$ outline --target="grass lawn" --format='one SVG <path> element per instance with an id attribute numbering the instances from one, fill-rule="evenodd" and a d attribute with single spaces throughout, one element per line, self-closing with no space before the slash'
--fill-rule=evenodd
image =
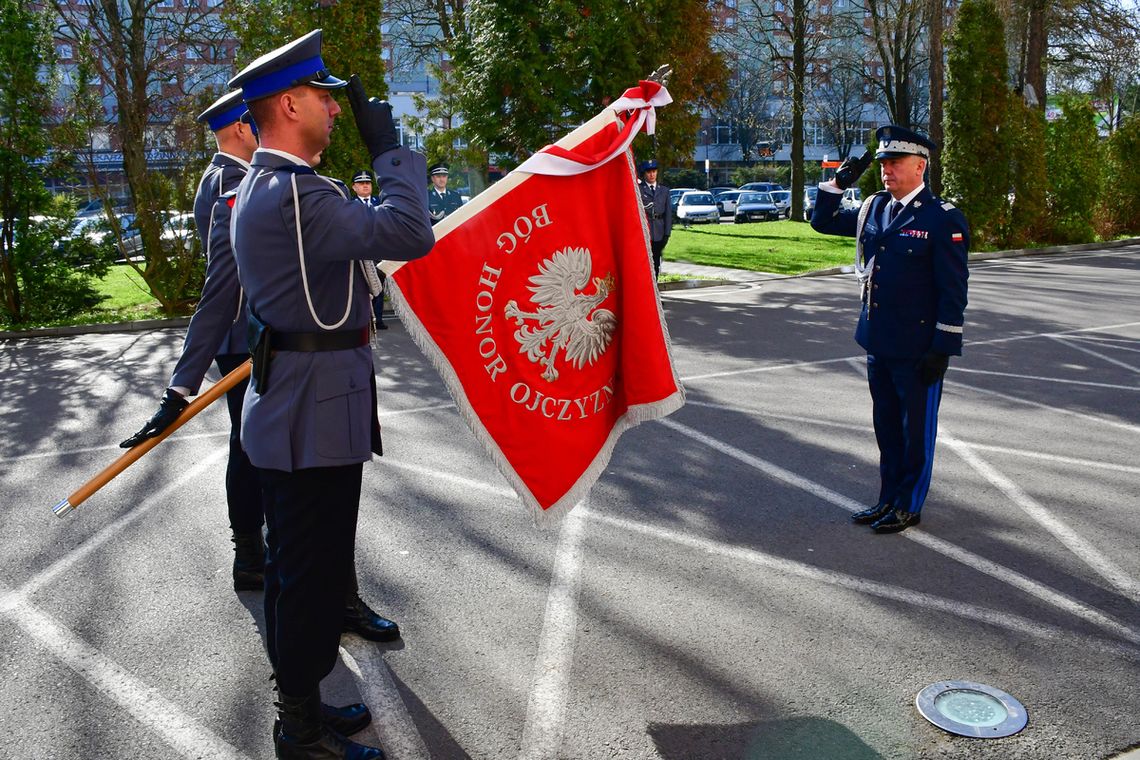
<path id="1" fill-rule="evenodd" d="M 96 284 L 96 290 L 107 298 L 98 306 L 90 311 L 62 322 L 64 324 L 94 324 L 123 322 L 158 318 L 163 316 L 157 302 L 150 294 L 141 278 L 133 268 L 125 263 L 111 266 L 107 276 Z"/>
<path id="2" fill-rule="evenodd" d="M 816 270 L 851 264 L 854 258 L 854 239 L 816 233 L 807 223 L 778 221 L 741 224 L 694 225 L 686 229 L 675 223 L 664 256 L 666 260 L 791 275 Z"/>

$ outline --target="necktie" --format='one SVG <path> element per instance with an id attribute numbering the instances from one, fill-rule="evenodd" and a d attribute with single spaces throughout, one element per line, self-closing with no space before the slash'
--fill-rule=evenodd
<path id="1" fill-rule="evenodd" d="M 894 199 L 890 204 L 889 208 L 888 225 L 894 222 L 902 208 L 902 203 Z"/>
<path id="2" fill-rule="evenodd" d="M 655 193 L 655 185 L 650 185 L 650 190 Z"/>

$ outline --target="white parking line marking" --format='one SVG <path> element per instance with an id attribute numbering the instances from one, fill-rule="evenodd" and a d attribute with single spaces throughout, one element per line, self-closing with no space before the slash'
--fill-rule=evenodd
<path id="1" fill-rule="evenodd" d="M 1088 414 L 1050 404 L 1041 403 L 1017 396 L 960 382 L 955 378 L 953 382 L 944 386 L 944 393 L 952 393 L 963 389 L 970 392 L 991 395 L 1004 400 L 1063 415 L 1075 417 L 1083 421 L 1118 428 L 1140 434 L 1140 426 Z M 970 398 L 965 394 L 957 393 L 964 398 Z"/>
<path id="2" fill-rule="evenodd" d="M 986 370 L 956 366 L 954 372 L 978 374 L 1044 382 L 1051 384 L 1061 384 L 1129 391 L 1140 391 L 1140 385 L 1124 385 L 1042 376 Z"/>
<path id="3" fill-rule="evenodd" d="M 132 718 L 155 732 L 180 755 L 189 758 L 207 758 L 223 760 L 247 760 L 247 756 L 205 727 L 153 688 L 138 679 L 111 659 L 79 638 L 67 627 L 23 600 L 5 606 L 3 612 L 38 642 L 44 648 L 79 676 L 125 710 Z"/>
<path id="4" fill-rule="evenodd" d="M 210 454 L 162 488 L 152 493 L 141 504 L 104 527 L 70 552 L 25 582 L 15 593 L 23 597 L 30 596 L 43 586 L 66 573 L 80 561 L 105 544 L 128 525 L 140 519 L 157 506 L 165 506 L 168 502 L 167 497 L 214 465 L 228 453 L 228 448 L 221 448 Z M 79 516 L 72 515 L 62 519 L 73 523 Z M 78 510 L 91 509 L 81 505 Z M 44 509 L 48 509 L 49 505 L 45 504 Z"/>
<path id="5" fill-rule="evenodd" d="M 962 441 L 965 445 L 974 450 L 1001 453 L 1063 464 L 1068 464 L 1089 469 L 1102 469 L 1119 472 L 1140 474 L 1140 466 L 1131 466 L 1044 453 L 1034 451 L 980 443 L 968 441 Z"/>
<path id="6" fill-rule="evenodd" d="M 373 715 L 373 721 L 367 730 L 375 734 L 379 745 L 389 760 L 430 760 L 431 756 L 408 711 L 391 676 L 382 651 L 367 643 L 354 641 L 349 637 L 341 640 L 340 657 L 347 668 L 356 677 L 364 703 L 368 705 Z"/>
<path id="7" fill-rule="evenodd" d="M 1076 599 L 1067 596 L 1024 575 L 925 532 L 919 531 L 904 531 L 901 536 L 1020 590 L 1056 607 L 1104 628 L 1133 642 L 1140 643 L 1140 633 Z M 670 419 L 663 419 L 658 422 L 758 470 L 776 479 L 803 490 L 851 513 L 863 509 L 865 505 L 841 495 L 821 485 Z"/>
<path id="8" fill-rule="evenodd" d="M 576 636 L 576 607 L 578 594 L 585 519 L 585 504 L 580 504 L 566 514 L 560 532 L 537 654 L 519 755 L 520 760 L 547 760 L 558 757 L 563 735 L 567 686 L 573 662 L 574 644 Z"/>
<path id="9" fill-rule="evenodd" d="M 508 487 L 498 486 L 487 482 L 464 477 L 445 471 L 421 465 L 413 464 L 385 457 L 382 466 L 389 467 L 427 476 L 432 481 L 446 481 L 467 488 L 476 488 L 499 496 L 517 501 L 517 494 Z"/>
<path id="10" fill-rule="evenodd" d="M 682 377 L 682 383 L 688 383 L 703 380 L 764 372 L 803 368 L 845 362 L 855 357 L 836 358 L 806 362 L 796 362 L 784 364 L 759 366 L 733 370 Z"/>
<path id="11" fill-rule="evenodd" d="M 1073 341 L 1053 336 L 1052 340 L 1074 349 L 1085 353 L 1114 365 L 1131 371 L 1135 373 L 1140 373 L 1140 368 L 1139 368 L 1080 345 Z"/>
<path id="12" fill-rule="evenodd" d="M 594 520 L 705 552 L 823 583 L 850 589 L 862 593 L 956 616 L 1046 640 L 1061 641 L 1080 648 L 1093 647 L 1109 655 L 1140 661 L 1140 650 L 1113 642 L 1073 633 L 1058 627 L 1033 621 L 1021 616 L 964 603 L 828 570 L 743 547 L 727 544 L 613 516 L 590 512 L 589 517 Z"/>
<path id="13" fill-rule="evenodd" d="M 944 429 L 940 433 L 940 439 L 980 475 L 1000 490 L 1019 508 L 1051 534 L 1081 560 L 1115 587 L 1120 592 L 1135 602 L 1140 602 L 1140 586 L 1119 566 L 1065 524 L 1008 478 L 980 458 L 965 444 Z"/>

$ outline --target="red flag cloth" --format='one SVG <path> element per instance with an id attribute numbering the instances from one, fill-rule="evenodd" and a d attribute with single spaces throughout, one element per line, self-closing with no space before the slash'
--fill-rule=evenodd
<path id="1" fill-rule="evenodd" d="M 389 270 L 397 310 L 415 340 L 440 370 L 464 418 L 523 500 L 539 516 L 566 512 L 585 495 L 604 469 L 620 434 L 634 424 L 670 414 L 684 403 L 684 393 L 670 355 L 668 335 L 653 278 L 647 226 L 630 154 L 626 151 L 586 172 L 564 177 L 514 172 L 437 225 L 437 244 L 428 256 Z M 612 112 L 606 112 L 559 143 L 579 156 L 600 156 L 625 136 Z"/>

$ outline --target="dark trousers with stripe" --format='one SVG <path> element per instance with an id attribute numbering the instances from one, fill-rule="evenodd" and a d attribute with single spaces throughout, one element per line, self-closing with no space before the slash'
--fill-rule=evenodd
<path id="1" fill-rule="evenodd" d="M 226 393 L 226 401 L 231 424 L 229 439 L 229 455 L 226 473 L 226 487 L 228 512 L 231 528 L 236 533 L 252 533 L 261 531 L 264 511 L 259 473 L 250 461 L 240 442 L 241 422 L 244 397 L 249 379 L 243 381 Z M 223 354 L 215 357 L 215 362 L 223 375 L 230 373 L 249 358 L 248 354 Z"/>
<path id="2" fill-rule="evenodd" d="M 868 382 L 873 403 L 874 428 L 880 454 L 881 488 L 879 498 L 880 503 L 889 503 L 901 511 L 920 512 L 930 486 L 937 432 L 937 419 L 943 384 L 940 380 L 929 386 L 923 385 L 920 379 L 916 359 L 896 359 L 867 355 Z"/>
<path id="3" fill-rule="evenodd" d="M 267 556 L 264 597 L 267 647 L 280 690 L 289 696 L 302 697 L 317 691 L 320 682 L 335 666 L 343 623 L 345 599 L 352 583 L 354 546 L 363 464 L 345 466 L 302 469 L 291 472 L 265 469 L 260 471 L 266 494 Z"/>

